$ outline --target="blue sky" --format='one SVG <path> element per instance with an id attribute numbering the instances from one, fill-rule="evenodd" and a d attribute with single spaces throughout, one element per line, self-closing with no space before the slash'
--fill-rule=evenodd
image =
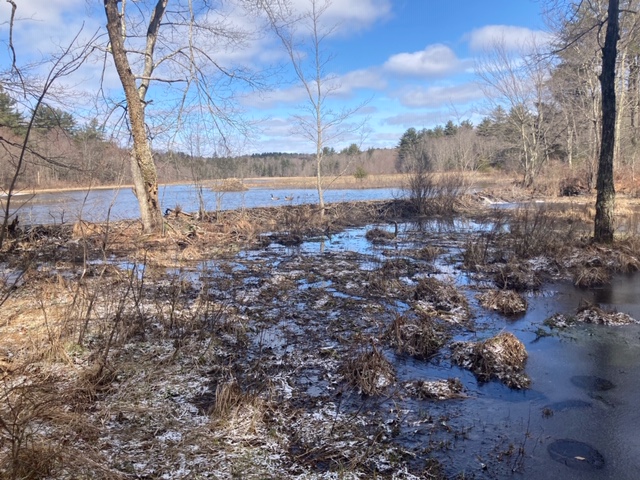
<path id="1" fill-rule="evenodd" d="M 351 143 L 360 144 L 362 148 L 395 146 L 403 132 L 409 127 L 430 128 L 451 119 L 457 122 L 466 119 L 477 122 L 486 112 L 486 103 L 473 71 L 475 62 L 492 41 L 499 38 L 509 45 L 528 41 L 532 36 L 544 41 L 544 24 L 541 14 L 542 0 L 334 0 L 323 17 L 327 25 L 336 25 L 336 31 L 323 47 L 333 57 L 326 70 L 336 79 L 337 93 L 334 104 L 348 108 L 368 102 L 351 120 L 358 122 L 366 118 L 366 133 L 354 133 L 338 139 L 331 146 L 339 149 Z M 312 152 L 314 145 L 292 133 L 293 115 L 298 114 L 304 99 L 289 70 L 285 69 L 269 92 L 247 95 L 237 100 L 246 118 L 255 121 L 252 138 L 236 142 L 238 153 L 268 151 Z M 57 44 L 62 44 L 84 23 L 86 32 L 104 29 L 104 11 L 100 0 L 25 0 L 18 2 L 22 20 L 16 26 L 16 44 L 21 59 L 47 54 Z M 281 46 L 273 37 L 263 36 L 248 45 L 246 51 L 227 57 L 226 62 L 240 61 L 257 69 L 273 66 L 287 60 Z M 98 61 L 86 66 L 75 81 L 76 86 L 98 85 L 102 69 Z M 232 10 L 229 17 L 249 29 L 259 21 Z M 120 88 L 112 68 L 107 74 L 105 85 L 117 96 Z M 307 8 L 307 0 L 292 0 L 293 6 L 300 12 Z M 7 19 L 8 5 L 2 1 L 0 15 Z M 4 50 L 0 59 L 3 69 L 8 66 Z M 160 95 L 160 89 L 151 88 L 149 98 Z M 3 42 L 6 37 L 6 25 L 0 25 Z"/>

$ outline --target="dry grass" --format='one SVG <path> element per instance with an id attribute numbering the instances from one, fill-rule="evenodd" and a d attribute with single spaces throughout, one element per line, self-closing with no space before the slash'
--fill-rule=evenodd
<path id="1" fill-rule="evenodd" d="M 536 290 L 543 284 L 539 274 L 531 269 L 529 265 L 525 263 L 520 263 L 510 262 L 500 268 L 495 277 L 495 282 L 498 288 L 519 291 Z"/>
<path id="2" fill-rule="evenodd" d="M 421 316 L 417 318 L 408 318 L 405 316 L 397 315 L 386 334 L 392 346 L 396 348 L 398 352 L 407 354 L 422 359 L 427 359 L 437 354 L 447 339 L 446 335 L 438 329 L 436 323 L 430 318 L 425 316 Z"/>
<path id="3" fill-rule="evenodd" d="M 226 178 L 228 179 L 219 180 L 210 182 L 207 186 L 213 190 L 217 192 L 236 192 L 249 190 L 248 189 L 243 180 L 235 178 Z"/>
<path id="4" fill-rule="evenodd" d="M 588 288 L 605 285 L 611 283 L 612 276 L 609 269 L 603 266 L 590 266 L 584 265 L 575 269 L 573 281 L 576 286 L 583 288 Z"/>
<path id="5" fill-rule="evenodd" d="M 625 313 L 613 311 L 608 311 L 601 308 L 597 305 L 586 303 L 578 307 L 577 312 L 573 319 L 576 322 L 603 325 L 625 325 L 639 323 L 637 320 Z"/>
<path id="6" fill-rule="evenodd" d="M 387 230 L 378 227 L 374 227 L 374 228 L 367 231 L 364 237 L 369 241 L 373 243 L 383 243 L 387 242 L 396 238 L 396 234 Z"/>
<path id="7" fill-rule="evenodd" d="M 454 362 L 463 367 L 471 370 L 479 380 L 485 382 L 495 378 L 500 380 L 511 388 L 519 389 L 528 388 L 530 380 L 523 372 L 528 355 L 522 342 L 509 332 L 502 332 L 496 336 L 480 342 L 459 342 L 454 345 L 452 358 Z"/>
<path id="8" fill-rule="evenodd" d="M 338 177 L 334 177 L 326 176 L 323 182 L 325 188 L 338 189 L 382 188 L 400 188 L 405 182 L 406 175 L 402 174 L 387 174 L 373 175 L 369 174 L 365 179 L 357 179 L 350 175 L 345 175 Z M 271 177 L 267 179 L 263 178 L 250 178 L 243 180 L 247 186 L 258 186 L 263 187 L 268 184 L 270 188 L 293 189 L 316 189 L 316 177 Z"/>
<path id="9" fill-rule="evenodd" d="M 440 255 L 444 253 L 444 250 L 440 247 L 431 245 L 427 245 L 416 252 L 416 258 L 422 259 L 428 261 L 433 261 L 437 259 Z"/>
<path id="10" fill-rule="evenodd" d="M 380 352 L 376 346 L 372 344 L 370 348 L 368 348 L 349 359 L 343 364 L 340 370 L 346 381 L 353 386 L 360 392 L 366 395 L 377 395 L 383 393 L 389 385 L 395 381 L 395 372 L 393 367 L 389 360 Z"/>
<path id="11" fill-rule="evenodd" d="M 419 380 L 411 382 L 406 386 L 409 392 L 414 396 L 420 399 L 427 400 L 448 400 L 458 398 L 465 398 L 463 383 L 457 378 L 450 378 L 445 380 Z"/>
<path id="12" fill-rule="evenodd" d="M 461 310 L 468 313 L 468 302 L 465 295 L 458 291 L 453 283 L 444 282 L 433 277 L 427 277 L 421 279 L 417 285 L 414 294 L 414 300 L 430 302 L 437 311 L 449 312 Z"/>
<path id="13" fill-rule="evenodd" d="M 210 413 L 212 423 L 211 427 L 216 430 L 221 429 L 227 432 L 232 432 L 236 440 L 256 435 L 263 424 L 264 418 L 269 409 L 268 403 L 261 397 L 255 394 L 244 391 L 234 378 L 218 385 L 215 392 L 215 401 Z"/>
<path id="14" fill-rule="evenodd" d="M 527 308 L 527 301 L 522 295 L 512 290 L 493 290 L 477 295 L 481 305 L 482 306 L 487 309 L 497 311 L 506 315 L 513 315 L 526 312 Z"/>

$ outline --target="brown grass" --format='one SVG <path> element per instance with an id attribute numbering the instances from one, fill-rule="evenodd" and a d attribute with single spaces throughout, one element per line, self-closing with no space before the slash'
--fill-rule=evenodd
<path id="1" fill-rule="evenodd" d="M 415 289 L 414 296 L 415 300 L 423 300 L 432 304 L 437 311 L 451 312 L 455 309 L 461 309 L 468 312 L 468 302 L 465 295 L 458 291 L 454 284 L 441 281 L 433 277 L 427 277 L 421 279 Z"/>
<path id="2" fill-rule="evenodd" d="M 340 370 L 347 382 L 355 387 L 362 393 L 366 395 L 377 395 L 383 392 L 395 380 L 395 373 L 392 365 L 373 343 L 371 347 L 349 359 L 341 366 Z"/>
<path id="3" fill-rule="evenodd" d="M 368 175 L 363 179 L 357 179 L 350 175 L 345 175 L 337 177 L 326 176 L 323 180 L 324 188 L 339 189 L 383 188 L 400 188 L 404 183 L 406 175 L 402 174 L 382 174 L 378 175 Z M 312 189 L 316 189 L 316 177 L 272 177 L 268 178 L 252 178 L 244 179 L 245 184 L 250 187 L 257 186 L 263 187 L 267 185 L 271 188 Z"/>
<path id="4" fill-rule="evenodd" d="M 576 286 L 583 288 L 588 288 L 605 285 L 611 283 L 612 276 L 608 268 L 601 266 L 590 266 L 582 265 L 575 270 L 573 278 L 573 281 Z"/>
<path id="5" fill-rule="evenodd" d="M 524 346 L 514 335 L 508 332 L 502 332 L 496 336 L 476 343 L 470 342 L 459 342 L 454 344 L 452 358 L 454 362 L 463 367 L 471 370 L 480 380 L 485 382 L 495 378 L 499 379 L 509 387 L 519 389 L 527 388 L 530 384 L 530 380 L 523 372 L 528 355 Z"/>
<path id="6" fill-rule="evenodd" d="M 479 302 L 484 308 L 497 311 L 506 315 L 512 315 L 526 312 L 527 308 L 527 301 L 523 296 L 512 290 L 493 290 L 478 295 Z"/>
<path id="7" fill-rule="evenodd" d="M 374 227 L 366 232 L 365 237 L 367 240 L 373 243 L 382 243 L 387 242 L 395 238 L 395 234 L 387 230 L 382 229 L 378 227 Z"/>
<path id="8" fill-rule="evenodd" d="M 498 288 L 519 291 L 536 290 L 542 285 L 542 281 L 538 273 L 532 270 L 528 264 L 522 263 L 510 262 L 500 268 L 495 277 L 495 282 Z"/>
<path id="9" fill-rule="evenodd" d="M 445 251 L 440 247 L 431 245 L 427 245 L 416 252 L 416 257 L 428 261 L 433 261 L 439 257 Z"/>
<path id="10" fill-rule="evenodd" d="M 270 408 L 268 402 L 262 397 L 250 392 L 245 392 L 235 379 L 231 379 L 218 385 L 215 394 L 215 401 L 210 411 L 211 428 L 232 434 L 237 439 L 254 437 L 259 431 L 264 421 L 265 416 Z"/>
<path id="11" fill-rule="evenodd" d="M 457 378 L 451 378 L 444 380 L 435 380 L 431 381 L 427 380 L 419 380 L 410 382 L 407 386 L 410 393 L 420 399 L 433 400 L 447 400 L 457 398 L 464 398 L 465 396 L 463 392 L 464 388 L 462 382 Z"/>
<path id="12" fill-rule="evenodd" d="M 397 315 L 386 334 L 392 346 L 396 348 L 398 352 L 404 353 L 418 358 L 427 359 L 435 355 L 445 343 L 447 336 L 437 328 L 436 324 L 430 317 L 422 316 L 415 318 L 408 318 L 405 316 Z"/>

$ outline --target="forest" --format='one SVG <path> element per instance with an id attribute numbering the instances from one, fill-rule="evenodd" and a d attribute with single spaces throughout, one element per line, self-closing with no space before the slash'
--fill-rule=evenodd
<path id="1" fill-rule="evenodd" d="M 327 141 L 322 143 L 322 174 L 351 174 L 359 167 L 370 174 L 404 173 L 414 168 L 417 155 L 434 171 L 473 171 L 492 168 L 515 175 L 525 187 L 535 187 L 543 170 L 550 167 L 558 181 L 568 181 L 581 191 L 591 191 L 595 186 L 601 131 L 601 94 L 599 82 L 606 2 L 580 2 L 566 5 L 549 4 L 547 14 L 552 41 L 544 45 L 528 45 L 526 51 L 514 51 L 498 40 L 475 67 L 477 80 L 490 100 L 476 126 L 467 119 L 451 119 L 443 125 L 410 127 L 398 140 L 397 148 L 384 150 L 353 144 L 338 151 Z M 37 78 L 21 74 L 15 64 L 3 73 L 0 88 L 0 185 L 7 191 L 16 172 L 15 188 L 53 188 L 133 183 L 130 163 L 131 137 L 129 123 L 115 124 L 108 119 L 77 114 L 69 100 L 59 101 L 74 92 L 61 92 Z M 220 148 L 221 154 L 201 155 L 194 146 L 190 152 L 177 149 L 154 149 L 153 154 L 159 182 L 189 182 L 231 177 L 314 176 L 314 153 L 287 153 L 235 154 L 227 148 Z M 640 63 L 639 32 L 635 1 L 627 1 L 621 7 L 616 71 L 615 168 L 626 178 L 635 179 L 640 121 Z M 154 126 L 153 110 L 149 110 L 150 123 L 146 126 L 152 136 L 154 129 L 168 129 L 166 125 Z M 84 62 L 87 58 L 69 53 L 66 62 Z M 17 166 L 24 145 L 24 158 Z"/>

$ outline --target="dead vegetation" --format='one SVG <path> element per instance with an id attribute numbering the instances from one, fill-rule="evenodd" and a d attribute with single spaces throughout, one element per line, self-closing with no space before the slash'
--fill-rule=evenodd
<path id="1" fill-rule="evenodd" d="M 503 289 L 512 290 L 519 292 L 539 289 L 542 284 L 542 280 L 539 273 L 533 270 L 528 264 L 523 263 L 510 262 L 500 267 L 495 275 L 495 283 L 498 288 Z"/>
<path id="2" fill-rule="evenodd" d="M 461 398 L 466 398 L 462 382 L 457 378 L 451 378 L 444 380 L 421 380 L 410 382 L 406 387 L 410 394 L 420 399 L 431 400 L 447 400 Z"/>
<path id="3" fill-rule="evenodd" d="M 470 315 L 468 303 L 466 296 L 460 292 L 453 282 L 446 282 L 433 277 L 426 277 L 419 280 L 414 292 L 414 298 L 417 302 L 417 309 L 423 314 L 427 316 L 438 316 L 446 319 L 454 323 L 461 323 L 467 321 Z"/>
<path id="4" fill-rule="evenodd" d="M 606 267 L 600 266 L 593 266 L 585 265 L 581 267 L 576 268 L 573 279 L 574 284 L 579 287 L 588 288 L 609 284 L 611 280 L 612 276 L 610 272 Z"/>
<path id="5" fill-rule="evenodd" d="M 566 279 L 596 257 L 608 272 L 637 271 L 639 246 L 631 237 L 607 248 L 566 240 L 558 250 L 546 252 L 560 241 L 526 240 L 523 235 L 541 235 L 525 225 L 546 225 L 566 233 L 558 223 L 529 217 L 514 231 L 505 231 L 506 214 L 488 215 L 478 222 L 488 229 L 471 241 L 448 232 L 409 231 L 405 224 L 394 237 L 400 241 L 367 247 L 366 253 L 340 250 L 340 232 L 347 227 L 391 224 L 411 217 L 413 206 L 405 201 L 330 204 L 322 221 L 311 205 L 224 212 L 201 219 L 183 214 L 167 216 L 165 235 L 144 236 L 137 222 L 41 227 L 21 232 L 5 244 L 0 331 L 0 400 L 0 475 L 4 478 L 161 478 L 171 472 L 187 477 L 250 478 L 321 478 L 322 474 L 372 478 L 405 478 L 447 468 L 428 458 L 417 459 L 394 439 L 416 419 L 403 402 L 408 395 L 414 402 L 465 398 L 465 386 L 458 380 L 397 380 L 398 358 L 417 363 L 438 362 L 452 346 L 452 360 L 474 372 L 480 381 L 500 380 L 512 388 L 526 388 L 529 381 L 523 369 L 527 356 L 523 344 L 506 332 L 481 342 L 449 343 L 453 335 L 469 339 L 474 326 L 467 297 L 493 280 L 503 290 L 487 292 L 480 303 L 509 315 L 521 311 L 524 298 L 515 291 L 536 290 L 542 283 L 541 271 L 551 265 Z M 580 321 L 608 324 L 625 323 L 624 315 L 590 308 L 576 314 Z M 337 236 L 336 248 L 312 255 L 294 247 L 311 238 L 330 245 Z M 475 276 L 462 289 L 455 279 L 459 268 Z M 547 263 L 530 255 L 549 252 Z M 391 402 L 398 418 L 388 417 Z M 556 254 L 571 249 L 561 262 Z"/>
<path id="6" fill-rule="evenodd" d="M 209 189 L 210 188 L 217 192 L 233 192 L 244 191 L 248 190 L 248 188 L 243 181 L 243 180 L 235 178 L 227 178 L 222 180 L 215 182 L 209 185 Z"/>
<path id="7" fill-rule="evenodd" d="M 477 295 L 481 305 L 481 306 L 487 309 L 497 311 L 506 315 L 514 315 L 526 312 L 527 308 L 527 302 L 525 298 L 517 292 L 510 290 L 494 290 Z"/>
<path id="8" fill-rule="evenodd" d="M 448 337 L 436 323 L 432 318 L 422 315 L 409 318 L 405 315 L 397 315 L 387 333 L 391 345 L 395 347 L 398 352 L 407 354 L 422 359 L 428 359 L 437 353 L 444 344 Z"/>
<path id="9" fill-rule="evenodd" d="M 374 227 L 365 234 L 366 239 L 373 243 L 384 243 L 392 240 L 397 237 L 397 230 L 395 233 L 378 227 Z"/>
<path id="10" fill-rule="evenodd" d="M 510 388 L 519 389 L 529 388 L 530 380 L 524 372 L 524 369 L 528 355 L 524 346 L 512 333 L 502 332 L 496 336 L 479 342 L 459 342 L 453 345 L 452 349 L 453 353 L 452 358 L 455 363 L 472 371 L 480 381 L 486 382 L 492 379 L 498 379 Z"/>
<path id="11" fill-rule="evenodd" d="M 377 395 L 382 393 L 391 385 L 395 382 L 395 372 L 391 363 L 379 350 L 373 343 L 370 347 L 365 349 L 346 361 L 342 366 L 340 370 L 346 381 L 357 389 L 361 393 L 367 395 Z"/>
<path id="12" fill-rule="evenodd" d="M 602 325 L 616 326 L 634 324 L 640 323 L 640 322 L 626 313 L 614 311 L 608 311 L 595 304 L 587 303 L 583 303 L 578 308 L 575 315 L 555 314 L 545 320 L 544 324 L 551 328 L 566 328 L 580 323 Z"/>

